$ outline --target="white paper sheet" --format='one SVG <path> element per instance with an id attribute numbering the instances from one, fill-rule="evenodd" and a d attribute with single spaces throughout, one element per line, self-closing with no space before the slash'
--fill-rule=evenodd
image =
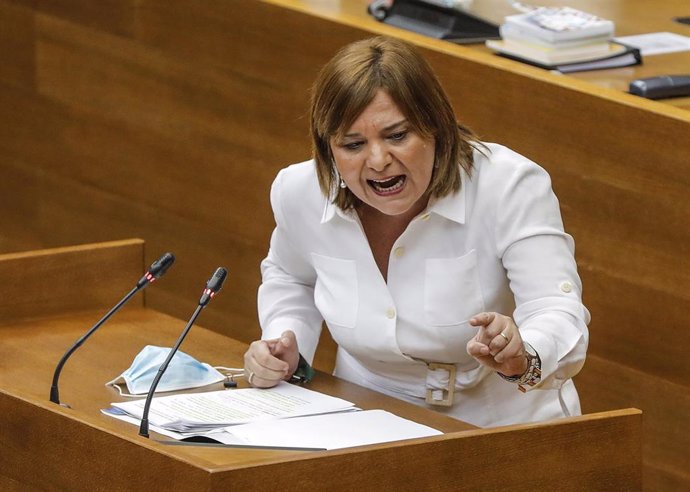
<path id="1" fill-rule="evenodd" d="M 242 442 L 247 444 L 259 446 L 296 447 L 335 449 L 430 436 L 441 435 L 440 431 L 397 416 L 384 410 L 367 410 L 300 417 L 245 424 L 226 427 L 225 431 L 234 438 L 230 443 Z M 223 435 L 219 434 L 213 437 L 221 441 Z"/>
<path id="2" fill-rule="evenodd" d="M 668 32 L 657 32 L 638 35 L 619 37 L 614 38 L 614 41 L 640 49 L 642 56 L 648 56 L 690 50 L 690 37 Z"/>

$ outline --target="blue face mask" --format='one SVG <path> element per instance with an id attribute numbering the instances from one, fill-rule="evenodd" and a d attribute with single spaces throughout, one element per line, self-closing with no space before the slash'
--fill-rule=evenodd
<path id="1" fill-rule="evenodd" d="M 170 362 L 157 387 L 155 392 L 165 392 L 200 387 L 224 380 L 225 376 L 208 364 L 200 362 L 181 351 L 177 351 Z M 148 345 L 135 357 L 130 367 L 119 376 L 105 385 L 114 385 L 122 396 L 142 395 L 147 394 L 160 367 L 168 356 L 171 349 Z M 123 393 L 119 385 L 125 383 L 130 395 Z"/>

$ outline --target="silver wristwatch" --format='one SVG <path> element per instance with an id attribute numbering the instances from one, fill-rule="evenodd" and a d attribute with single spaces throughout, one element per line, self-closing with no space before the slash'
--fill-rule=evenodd
<path id="1" fill-rule="evenodd" d="M 507 381 L 516 383 L 519 390 L 523 393 L 527 391 L 525 385 L 532 387 L 538 384 L 541 380 L 541 360 L 535 349 L 528 343 L 523 341 L 528 367 L 524 374 L 517 376 L 507 376 L 499 372 L 498 375 Z"/>

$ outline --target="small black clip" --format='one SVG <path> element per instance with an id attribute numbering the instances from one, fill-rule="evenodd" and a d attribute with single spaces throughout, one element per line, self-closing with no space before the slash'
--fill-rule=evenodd
<path id="1" fill-rule="evenodd" d="M 230 375 L 227 375 L 225 380 L 223 383 L 224 388 L 227 389 L 237 388 L 237 383 L 234 379 L 234 375 L 232 374 L 228 374 Z"/>

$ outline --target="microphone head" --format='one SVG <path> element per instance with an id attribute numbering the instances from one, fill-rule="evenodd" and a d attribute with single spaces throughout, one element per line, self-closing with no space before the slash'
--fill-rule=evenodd
<path id="1" fill-rule="evenodd" d="M 152 263 L 147 272 L 157 279 L 163 276 L 170 267 L 175 262 L 175 257 L 171 252 L 166 252 L 162 256 Z"/>
<path id="2" fill-rule="evenodd" d="M 211 277 L 207 282 L 206 287 L 203 293 L 199 302 L 204 307 L 221 289 L 226 278 L 228 273 L 226 269 L 222 267 L 218 267 L 214 273 Z"/>
<path id="3" fill-rule="evenodd" d="M 206 288 L 216 293 L 221 289 L 226 278 L 228 273 L 226 269 L 222 267 L 218 267 L 214 273 L 208 281 Z"/>
<path id="4" fill-rule="evenodd" d="M 171 252 L 167 252 L 152 263 L 147 271 L 137 284 L 137 289 L 143 288 L 157 279 L 164 275 L 169 268 L 175 261 L 175 257 Z"/>

